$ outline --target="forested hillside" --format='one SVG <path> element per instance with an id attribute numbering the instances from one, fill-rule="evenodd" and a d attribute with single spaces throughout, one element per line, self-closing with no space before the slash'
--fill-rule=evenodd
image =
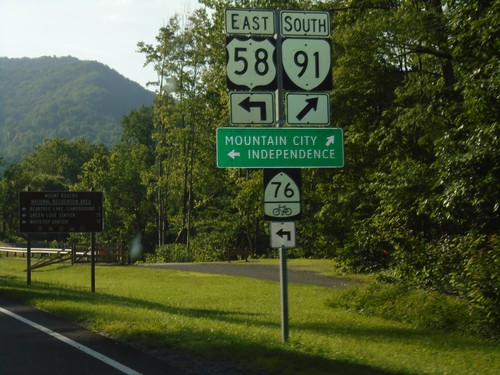
<path id="1" fill-rule="evenodd" d="M 115 147 L 90 154 L 87 143 L 48 142 L 7 170 L 0 192 L 4 197 L 3 235 L 16 237 L 17 212 L 14 204 L 18 191 L 31 186 L 41 190 L 48 187 L 85 190 L 92 187 L 105 193 L 105 229 L 99 239 L 133 241 L 139 248 L 163 261 L 220 260 L 226 248 L 245 247 L 256 256 L 274 256 L 269 244 L 269 224 L 263 216 L 263 171 L 258 169 L 218 169 L 216 163 L 216 128 L 230 124 L 229 95 L 226 79 L 226 36 L 223 31 L 226 6 L 248 8 L 248 4 L 260 9 L 296 9 L 330 11 L 331 18 L 333 88 L 330 92 L 332 126 L 345 131 L 345 166 L 340 169 L 302 169 L 302 219 L 297 222 L 297 247 L 289 252 L 291 256 L 338 259 L 347 269 L 363 272 L 379 272 L 384 280 L 399 281 L 467 299 L 482 328 L 500 333 L 500 110 L 499 1 L 396 0 L 249 1 L 202 0 L 204 7 L 185 17 L 173 17 L 158 33 L 155 44 L 139 43 L 139 50 L 158 73 L 155 105 L 135 110 L 122 120 L 123 138 Z M 79 101 L 99 99 L 106 108 L 115 107 L 106 90 L 85 83 L 100 78 L 87 62 L 90 70 L 72 92 L 91 91 Z M 30 80 L 17 92 L 35 97 L 66 87 L 60 83 L 42 93 L 30 91 Z M 271 65 L 259 54 L 257 70 Z M 29 118 L 32 123 L 49 124 L 41 115 Z M 58 102 L 50 104 L 61 110 L 67 106 Z M 72 103 L 76 100 L 67 92 L 65 100 Z M 238 69 L 249 68 L 242 60 Z M 46 159 L 43 166 L 32 161 Z M 35 137 L 30 129 L 24 137 Z M 68 131 L 75 125 L 65 122 Z M 75 157 L 80 163 L 66 162 Z M 20 114 L 30 108 L 17 108 Z"/>
<path id="2" fill-rule="evenodd" d="M 34 59 L 24 58 L 12 59 L 1 57 L 0 65 L 0 155 L 9 161 L 19 158 L 23 151 L 31 151 L 35 145 L 39 144 L 45 139 L 58 137 L 68 139 L 84 138 L 92 142 L 112 145 L 120 142 L 121 130 L 119 125 L 121 118 L 135 108 L 152 104 L 154 94 L 134 82 L 127 79 L 117 72 L 102 64 L 94 61 L 81 61 L 72 57 L 43 57 Z"/>

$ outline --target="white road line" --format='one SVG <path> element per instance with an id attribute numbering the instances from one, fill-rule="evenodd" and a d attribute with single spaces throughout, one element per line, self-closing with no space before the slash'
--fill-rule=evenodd
<path id="1" fill-rule="evenodd" d="M 1 307 L 0 306 L 0 311 L 7 315 L 24 323 L 49 335 L 81 351 L 89 355 L 122 372 L 127 375 L 140 375 L 142 374 L 90 348 L 75 341 L 50 329 L 14 313 Z"/>

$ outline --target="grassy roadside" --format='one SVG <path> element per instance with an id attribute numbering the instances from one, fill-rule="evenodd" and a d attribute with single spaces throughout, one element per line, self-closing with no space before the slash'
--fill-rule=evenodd
<path id="1" fill-rule="evenodd" d="M 482 341 L 477 338 L 446 334 L 441 331 L 416 328 L 410 324 L 361 315 L 331 302 L 343 299 L 343 291 L 311 286 L 293 284 L 289 285 L 290 301 L 290 344 L 284 345 L 280 340 L 279 285 L 275 282 L 217 275 L 130 267 L 98 266 L 96 272 L 96 294 L 90 293 L 90 271 L 88 266 L 74 266 L 62 265 L 43 268 L 33 272 L 31 286 L 25 285 L 24 261 L 0 258 L 0 293 L 8 297 L 15 297 L 43 309 L 76 321 L 92 330 L 104 333 L 148 350 L 167 351 L 172 348 L 199 355 L 211 360 L 234 360 L 258 373 L 289 374 L 371 374 L 380 375 L 403 374 L 500 374 L 500 353 L 498 345 Z M 310 262 L 292 260 L 289 267 L 323 268 Z"/>

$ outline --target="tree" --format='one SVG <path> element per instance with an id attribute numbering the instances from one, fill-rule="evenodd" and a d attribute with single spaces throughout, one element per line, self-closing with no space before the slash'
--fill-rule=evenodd
<path id="1" fill-rule="evenodd" d="M 332 2 L 332 10 L 336 10 L 334 40 L 336 44 L 334 105 L 338 100 L 337 119 L 345 123 L 347 159 L 346 168 L 333 181 L 343 187 L 338 200 L 326 199 L 350 222 L 351 228 L 337 238 L 344 239 L 339 245 L 344 260 L 360 269 L 370 270 L 390 267 L 402 280 L 468 298 L 491 324 L 498 324 L 498 305 L 499 275 L 486 265 L 497 264 L 493 255 L 498 244 L 499 211 L 498 206 L 498 105 L 498 32 L 494 22 L 499 6 L 494 2 L 422 1 L 373 2 L 360 0 L 353 2 Z M 327 238 L 327 246 L 336 238 Z M 356 172 L 356 179 L 349 179 Z"/>
<path id="2" fill-rule="evenodd" d="M 109 151 L 96 153 L 93 158 L 83 165 L 78 183 L 73 186 L 74 190 L 93 188 L 103 192 L 104 198 L 105 231 L 100 236 L 113 241 L 131 241 L 134 237 L 141 238 L 145 246 L 151 246 L 156 236 L 152 229 L 154 221 L 151 214 L 154 209 L 154 205 L 149 192 L 149 176 L 154 164 L 153 146 L 151 136 L 153 129 L 153 113 L 151 107 L 143 107 L 132 111 L 122 119 L 122 144 L 116 146 Z"/>
<path id="3" fill-rule="evenodd" d="M 122 130 L 122 136 L 121 140 L 123 145 L 129 147 L 134 147 L 140 145 L 144 146 L 146 149 L 148 154 L 147 159 L 150 164 L 154 163 L 155 144 L 153 138 L 154 129 L 153 112 L 153 106 L 141 106 L 139 109 L 131 111 L 128 115 L 123 117 L 121 122 Z"/>
<path id="4" fill-rule="evenodd" d="M 171 211 L 178 212 L 176 207 L 181 207 L 181 218 L 176 240 L 185 243 L 189 247 L 189 239 L 193 202 L 193 178 L 195 163 L 197 126 L 203 121 L 202 115 L 204 104 L 202 98 L 204 89 L 201 83 L 201 75 L 206 64 L 204 50 L 196 37 L 200 30 L 207 26 L 207 14 L 203 11 L 197 11 L 194 15 L 181 21 L 179 15 L 171 18 L 169 24 L 161 29 L 155 46 L 139 43 L 139 50 L 146 54 L 146 64 L 152 63 L 158 73 L 158 99 L 155 107 L 156 115 L 156 131 L 153 136 L 156 141 L 158 227 L 159 227 L 159 245 L 166 241 L 167 204 Z M 182 190 L 169 190 L 169 184 L 182 186 Z M 181 196 L 175 196 L 179 191 Z M 174 216 L 171 221 L 176 221 Z"/>
<path id="5" fill-rule="evenodd" d="M 4 178 L 0 181 L 1 185 L 0 192 L 2 199 L 1 211 L 3 224 L 3 233 L 5 237 L 15 237 L 18 226 L 18 209 L 17 205 L 19 192 L 29 188 L 34 191 L 67 191 L 77 181 L 83 164 L 92 158 L 95 153 L 103 152 L 104 146 L 97 146 L 82 139 L 74 141 L 70 141 L 62 139 L 48 139 L 34 149 L 32 153 L 26 154 L 19 162 L 8 165 L 4 174 Z"/>
<path id="6" fill-rule="evenodd" d="M 83 139 L 74 141 L 70 141 L 63 139 L 56 138 L 46 140 L 34 149 L 32 153 L 28 154 L 21 160 L 20 165 L 24 174 L 29 182 L 29 185 L 32 190 L 67 190 L 69 186 L 77 182 L 83 164 L 93 157 L 93 154 L 104 151 L 104 146 L 97 146 Z"/>
<path id="7" fill-rule="evenodd" d="M 145 173 L 149 170 L 147 148 L 141 144 L 131 148 L 119 145 L 109 152 L 98 154 L 83 166 L 80 180 L 72 189 L 77 190 L 87 190 L 91 188 L 103 192 L 104 198 L 104 211 L 105 229 L 101 236 L 105 239 L 115 241 L 131 241 L 134 237 L 139 236 L 144 240 L 146 244 L 151 244 L 154 235 L 150 231 L 151 218 L 150 213 L 153 209 L 153 203 L 148 199 Z"/>

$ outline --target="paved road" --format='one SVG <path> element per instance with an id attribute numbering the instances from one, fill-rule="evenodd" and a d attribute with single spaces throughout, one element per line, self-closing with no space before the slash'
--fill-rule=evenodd
<path id="1" fill-rule="evenodd" d="M 279 281 L 280 277 L 279 270 L 279 266 L 257 264 L 248 262 L 249 263 L 164 263 L 142 264 L 137 266 L 143 267 L 158 268 L 162 268 L 180 270 L 191 272 L 197 272 L 238 276 L 255 278 L 264 280 Z M 296 270 L 288 268 L 288 282 L 293 283 L 306 284 L 334 288 L 343 288 L 357 282 L 355 281 L 326 276 L 313 272 Z"/>
<path id="2" fill-rule="evenodd" d="M 77 325 L 60 319 L 26 305 L 11 301 L 0 297 L 0 374 L 11 375 L 118 375 L 122 374 L 133 375 L 143 374 L 158 375 L 185 375 L 183 371 L 173 367 L 151 356 L 125 345 L 83 329 Z"/>

